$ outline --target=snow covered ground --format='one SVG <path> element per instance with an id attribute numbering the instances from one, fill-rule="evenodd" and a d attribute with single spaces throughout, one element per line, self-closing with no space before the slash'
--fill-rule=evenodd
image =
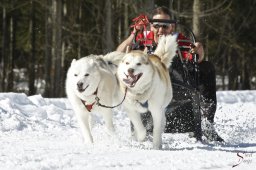
<path id="1" fill-rule="evenodd" d="M 191 170 L 208 169 L 250 169 L 252 170 L 256 168 L 256 91 L 222 91 L 217 93 L 218 99 L 218 107 L 215 119 L 216 124 L 215 126 L 221 137 L 223 137 L 227 143 L 223 145 L 196 142 L 194 138 L 189 138 L 187 134 L 164 134 L 163 139 L 163 150 L 151 150 L 152 145 L 150 141 L 139 143 L 130 139 L 130 134 L 129 121 L 125 113 L 120 110 L 115 110 L 114 121 L 116 129 L 116 136 L 109 137 L 105 132 L 100 115 L 94 115 L 94 125 L 92 130 L 95 143 L 93 146 L 85 146 L 77 123 L 69 102 L 65 98 L 59 99 L 51 99 L 43 98 L 39 95 L 29 96 L 19 93 L 0 93 L 0 170 L 44 170 L 61 169 L 70 170 L 86 170 L 91 169 L 95 170 L 108 169 L 134 169 L 132 170 L 151 169 Z"/>

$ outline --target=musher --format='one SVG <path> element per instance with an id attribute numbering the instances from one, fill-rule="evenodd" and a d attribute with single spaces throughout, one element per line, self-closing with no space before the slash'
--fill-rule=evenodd
<path id="1" fill-rule="evenodd" d="M 145 50 L 149 53 L 154 52 L 159 39 L 162 35 L 167 35 L 171 34 L 177 36 L 177 40 L 179 48 L 179 53 L 173 60 L 170 70 L 170 75 L 173 86 L 173 99 L 172 101 L 166 110 L 166 126 L 165 131 L 166 133 L 183 132 L 189 132 L 193 131 L 193 110 L 193 102 L 191 102 L 190 91 L 185 87 L 173 85 L 177 82 L 178 85 L 181 81 L 184 84 L 197 87 L 201 95 L 200 99 L 202 127 L 203 136 L 210 141 L 218 141 L 222 142 L 223 140 L 216 132 L 214 128 L 214 117 L 216 110 L 217 103 L 216 94 L 216 78 L 214 65 L 210 62 L 204 60 L 204 52 L 203 45 L 199 42 L 191 43 L 192 41 L 180 33 L 175 32 L 175 28 L 176 26 L 175 21 L 171 20 L 172 15 L 168 8 L 164 7 L 160 7 L 153 9 L 152 18 L 150 21 L 144 14 L 132 20 L 136 23 L 133 26 L 134 28 L 129 37 L 125 40 L 117 47 L 117 51 L 125 52 L 127 48 Z M 198 54 L 198 62 L 199 76 L 198 83 L 195 82 L 193 62 L 192 63 L 193 54 Z M 152 128 L 149 117 L 149 113 L 145 113 L 141 116 L 148 131 L 151 132 Z M 146 31 L 147 24 L 150 24 L 150 31 Z M 184 64 L 185 62 L 186 68 L 184 72 Z M 178 57 L 180 54 L 181 58 Z"/>

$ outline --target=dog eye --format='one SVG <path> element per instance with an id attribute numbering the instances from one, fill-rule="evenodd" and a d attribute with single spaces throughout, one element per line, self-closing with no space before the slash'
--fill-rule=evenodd
<path id="1" fill-rule="evenodd" d="M 75 74 L 73 75 L 76 77 L 79 75 Z"/>
<path id="2" fill-rule="evenodd" d="M 141 63 L 137 63 L 137 66 L 141 66 Z"/>
<path id="3" fill-rule="evenodd" d="M 124 63 L 127 65 L 130 63 L 128 62 Z"/>
<path id="4" fill-rule="evenodd" d="M 86 77 L 89 76 L 88 72 L 87 74 L 83 75 Z"/>

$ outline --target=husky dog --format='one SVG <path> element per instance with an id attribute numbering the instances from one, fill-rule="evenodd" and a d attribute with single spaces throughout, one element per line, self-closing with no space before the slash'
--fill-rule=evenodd
<path id="1" fill-rule="evenodd" d="M 78 120 L 78 122 L 82 130 L 85 142 L 89 144 L 93 143 L 93 139 L 90 128 L 91 128 L 90 112 L 102 113 L 103 118 L 105 122 L 107 129 L 111 135 L 114 131 L 112 116 L 112 109 L 110 108 L 104 107 L 97 105 L 96 97 L 100 100 L 99 102 L 107 106 L 113 106 L 113 102 L 115 98 L 116 94 L 116 90 L 118 83 L 117 79 L 115 75 L 117 69 L 117 65 L 122 58 L 124 53 L 117 52 L 113 52 L 105 56 L 100 56 L 92 55 L 82 58 L 78 60 L 74 59 L 73 60 L 69 69 L 67 73 L 66 84 L 66 93 Z"/>
<path id="2" fill-rule="evenodd" d="M 162 36 L 160 40 L 157 48 L 154 54 L 150 55 L 138 50 L 134 50 L 126 53 L 118 67 L 117 74 L 120 84 L 121 91 L 126 94 L 126 99 L 124 102 L 124 107 L 130 119 L 134 126 L 135 133 L 137 140 L 141 141 L 145 139 L 146 135 L 146 130 L 141 120 L 140 113 L 144 113 L 148 110 L 151 112 L 153 120 L 153 145 L 154 149 L 160 149 L 162 146 L 162 134 L 164 130 L 165 124 L 165 109 L 170 102 L 172 98 L 172 87 L 169 74 L 169 68 L 171 64 L 172 58 L 175 56 L 177 47 L 176 36 L 169 35 L 167 36 Z M 147 105 L 147 108 L 143 107 L 143 105 Z"/>

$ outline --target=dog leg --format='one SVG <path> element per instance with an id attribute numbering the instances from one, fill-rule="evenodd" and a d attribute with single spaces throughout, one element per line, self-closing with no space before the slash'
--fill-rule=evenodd
<path id="1" fill-rule="evenodd" d="M 80 129 L 81 127 L 82 136 L 83 134 L 85 144 L 89 144 L 89 145 L 93 143 L 93 139 L 91 133 L 90 126 L 91 122 L 89 122 L 90 120 L 90 113 L 87 111 L 79 98 L 69 91 L 67 94 L 68 94 L 68 98 L 71 104 L 77 119 Z"/>
<path id="2" fill-rule="evenodd" d="M 143 124 L 141 118 L 140 113 L 136 113 L 138 112 L 128 110 L 128 112 L 127 113 L 132 123 L 133 123 L 136 136 L 136 137 L 138 141 L 143 141 L 145 139 L 146 135 L 146 129 Z"/>
<path id="3" fill-rule="evenodd" d="M 105 123 L 105 125 L 107 129 L 108 134 L 110 135 L 114 135 L 114 133 L 115 129 L 114 131 L 113 118 L 112 109 L 105 109 L 104 112 L 101 112 L 102 114 L 103 119 Z"/>
<path id="4" fill-rule="evenodd" d="M 150 110 L 152 111 L 151 112 L 153 120 L 153 127 L 154 125 L 153 132 L 153 148 L 156 149 L 161 149 L 162 147 L 162 134 L 164 130 L 165 124 L 165 119 L 166 119 L 165 117 L 164 110 L 160 108 L 154 108 Z"/>
<path id="5" fill-rule="evenodd" d="M 90 124 L 89 119 L 90 121 L 90 116 L 88 112 L 83 109 L 76 109 L 75 112 L 77 116 L 78 122 L 81 128 L 82 134 L 83 135 L 85 144 L 89 144 L 89 145 L 93 143 L 93 140 L 90 128 Z"/>

